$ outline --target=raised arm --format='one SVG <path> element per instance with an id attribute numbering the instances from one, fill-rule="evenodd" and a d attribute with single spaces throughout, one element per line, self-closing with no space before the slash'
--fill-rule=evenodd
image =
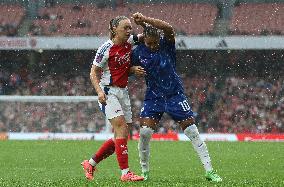
<path id="1" fill-rule="evenodd" d="M 145 26 L 145 24 L 149 24 L 163 31 L 166 39 L 172 42 L 175 42 L 175 32 L 172 26 L 168 23 L 162 20 L 149 17 L 147 17 L 143 15 L 140 13 L 136 13 L 131 17 L 133 17 L 136 24 L 143 26 Z"/>

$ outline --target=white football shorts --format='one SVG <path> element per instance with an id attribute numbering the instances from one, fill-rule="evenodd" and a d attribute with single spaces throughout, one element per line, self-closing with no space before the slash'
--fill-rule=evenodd
<path id="1" fill-rule="evenodd" d="M 132 123 L 132 114 L 130 100 L 128 92 L 128 88 L 122 88 L 110 86 L 101 86 L 107 97 L 106 103 L 108 104 L 104 105 L 103 105 L 98 101 L 101 110 L 105 115 L 107 119 L 112 119 L 119 116 L 124 116 L 126 121 L 126 123 Z"/>

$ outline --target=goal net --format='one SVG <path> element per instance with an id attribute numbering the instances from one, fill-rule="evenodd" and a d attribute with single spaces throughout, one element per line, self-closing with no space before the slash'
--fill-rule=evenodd
<path id="1" fill-rule="evenodd" d="M 105 116 L 100 110 L 97 101 L 97 96 L 0 96 L 0 132 L 18 132 L 35 133 L 39 132 L 64 133 L 90 133 L 111 132 L 111 129 L 108 123 L 106 124 Z"/>

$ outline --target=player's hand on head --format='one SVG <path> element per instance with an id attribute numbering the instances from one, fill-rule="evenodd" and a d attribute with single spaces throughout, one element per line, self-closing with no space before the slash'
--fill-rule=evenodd
<path id="1" fill-rule="evenodd" d="M 139 66 L 133 66 L 134 74 L 137 76 L 142 77 L 140 76 L 145 76 L 146 74 L 146 72 L 143 67 Z"/>
<path id="2" fill-rule="evenodd" d="M 135 23 L 139 25 L 140 25 L 144 22 L 145 18 L 146 17 L 142 14 L 138 12 L 136 14 L 135 12 L 132 16 L 132 18 L 133 18 Z"/>
<path id="3" fill-rule="evenodd" d="M 105 93 L 103 92 L 99 92 L 98 95 L 98 99 L 101 104 L 106 105 L 106 98 L 107 100 Z"/>

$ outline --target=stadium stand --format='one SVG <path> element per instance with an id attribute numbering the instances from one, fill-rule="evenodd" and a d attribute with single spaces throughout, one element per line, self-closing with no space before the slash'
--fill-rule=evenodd
<path id="1" fill-rule="evenodd" d="M 217 52 L 202 51 L 184 51 L 183 62 L 178 64 L 185 87 L 186 93 L 191 100 L 201 132 L 242 133 L 280 133 L 284 132 L 284 80 L 283 51 L 255 51 Z M 164 19 L 172 23 L 178 34 L 189 35 L 207 35 L 212 33 L 220 10 L 215 4 L 197 3 L 164 3 L 148 4 L 130 3 L 114 7 L 91 4 L 56 4 L 40 8 L 36 19 L 25 16 L 28 10 L 19 5 L 0 5 L 0 35 L 11 36 L 17 35 L 17 30 L 24 19 L 31 19 L 29 36 L 107 36 L 109 19 L 119 15 L 125 15 L 130 17 L 133 12 L 139 11 L 146 15 Z M 21 51 L 0 51 L 0 95 L 36 95 L 87 96 L 96 94 L 89 79 L 90 65 L 96 51 L 89 52 L 67 51 L 50 50 L 42 53 Z M 99 132 L 103 130 L 105 124 L 102 113 L 98 111 L 97 103 L 24 103 L 17 102 L 11 103 L 0 102 L 0 132 Z M 271 35 L 284 34 L 284 3 L 240 3 L 234 7 L 229 29 L 232 34 L 259 35 Z M 133 105 L 134 125 L 133 132 L 137 131 L 139 125 L 138 118 L 145 91 L 145 87 L 142 80 L 136 81 L 131 78 L 129 88 Z M 180 130 L 174 122 L 165 115 L 160 127 L 156 132 L 163 133 Z M 141 28 L 136 28 L 133 23 L 135 33 L 142 32 Z"/>
<path id="2" fill-rule="evenodd" d="M 109 19 L 118 15 L 125 15 L 129 17 L 134 13 L 138 11 L 146 15 L 164 19 L 170 22 L 175 28 L 178 35 L 209 35 L 213 34 L 217 21 L 220 16 L 220 12 L 224 11 L 221 7 L 216 4 L 204 3 L 170 3 L 149 3 L 145 4 L 137 3 L 124 3 L 123 5 L 112 7 L 111 5 L 101 6 L 94 4 L 70 4 L 66 3 L 43 7 L 38 9 L 37 18 L 33 19 L 29 17 L 25 17 L 27 11 L 22 5 L 8 4 L 1 4 L 0 7 L 1 12 L 0 17 L 0 35 L 15 36 L 20 25 L 24 19 L 31 19 L 31 23 L 27 35 L 36 36 L 104 36 L 108 35 L 108 23 Z M 229 21 L 220 26 L 229 29 L 229 33 L 223 34 L 246 35 L 280 35 L 284 34 L 284 3 L 279 2 L 275 3 L 255 3 L 244 2 L 236 4 L 232 11 L 232 17 L 228 16 Z M 137 27 L 133 24 L 135 33 L 139 33 L 143 30 Z"/>
<path id="3" fill-rule="evenodd" d="M 242 3 L 234 8 L 233 15 L 231 21 L 230 27 L 230 31 L 234 34 L 264 35 L 279 34 L 284 34 L 284 3 Z"/>
<path id="4" fill-rule="evenodd" d="M 172 23 L 178 33 L 182 33 L 188 35 L 210 34 L 213 30 L 216 17 L 218 11 L 216 6 L 211 4 L 199 4 L 183 3 L 173 4 L 167 3 L 165 4 L 151 4 L 147 5 L 143 4 L 126 4 L 126 6 L 119 6 L 114 9 L 110 7 L 99 8 L 94 5 L 79 5 L 69 4 L 57 5 L 53 7 L 47 7 L 40 9 L 38 19 L 34 20 L 30 30 L 30 35 L 39 35 L 41 34 L 50 36 L 59 35 L 67 36 L 86 35 L 96 35 L 101 36 L 108 35 L 108 27 L 109 19 L 117 16 L 118 15 L 125 15 L 129 17 L 134 13 L 138 11 L 146 15 L 165 19 Z M 141 29 L 135 28 L 135 32 L 141 32 Z M 39 34 L 38 30 L 42 30 Z M 162 11 L 155 11 L 157 10 L 164 10 Z"/>
<path id="5" fill-rule="evenodd" d="M 284 118 L 283 77 L 273 82 L 268 82 L 262 79 L 231 77 L 226 78 L 224 89 L 217 89 L 212 82 L 201 77 L 196 77 L 191 79 L 189 78 L 184 79 L 184 82 L 192 82 L 188 87 L 193 88 L 192 86 L 199 85 L 194 89 L 187 89 L 186 92 L 191 98 L 193 109 L 197 114 L 198 123 L 203 132 L 240 133 L 278 133 L 284 131 L 283 122 Z M 95 131 L 98 132 L 103 129 L 103 122 L 102 114 L 98 109 L 97 103 L 64 104 L 51 103 L 47 104 L 25 103 L 18 103 L 16 102 L 11 105 L 11 103 L 1 103 L 1 120 L 5 125 L 0 131 L 14 131 L 39 132 L 43 131 L 54 132 L 88 132 L 88 124 L 92 122 L 100 124 Z M 138 119 L 143 97 L 144 87 L 137 90 L 137 85 L 136 88 L 130 88 L 131 97 L 133 108 L 134 120 L 137 128 L 139 124 Z M 157 132 L 165 133 L 170 130 L 179 132 L 180 130 L 174 122 L 170 120 L 168 116 L 165 116 Z M 21 111 L 25 112 L 21 115 L 16 115 Z M 23 126 L 17 126 L 20 121 Z M 133 94 L 134 91 L 141 94 Z M 45 125 L 50 121 L 50 125 Z M 68 128 L 64 126 L 70 124 Z M 63 130 L 60 128 L 67 128 Z"/>
<path id="6" fill-rule="evenodd" d="M 22 6 L 18 5 L 7 5 L 3 4 L 5 5 L 0 5 L 0 37 L 1 35 L 8 36 L 13 36 L 17 35 L 17 30 L 19 27 L 19 26 L 23 20 L 25 15 L 25 10 Z"/>
<path id="7" fill-rule="evenodd" d="M 186 74 L 182 74 L 185 90 L 191 101 L 193 110 L 197 115 L 197 120 L 202 132 L 241 133 L 239 132 L 260 133 L 273 133 L 284 132 L 284 79 L 283 75 L 284 70 L 282 65 L 283 61 L 283 56 L 279 51 L 259 52 L 255 51 L 239 52 L 225 54 L 226 59 L 220 53 L 198 52 L 190 52 L 195 56 L 200 56 L 187 62 L 191 64 L 202 62 L 191 70 L 187 70 Z M 15 102 L 12 106 L 11 103 L 1 103 L 1 109 L 0 123 L 2 124 L 1 131 L 13 131 L 38 132 L 44 126 L 44 131 L 52 132 L 56 131 L 63 132 L 86 132 L 93 131 L 98 132 L 103 130 L 103 121 L 102 114 L 98 109 L 97 103 L 79 104 L 60 104 L 56 103 L 26 104 Z M 27 65 L 25 71 L 23 71 L 23 66 L 13 73 L 14 68 L 11 64 L 2 65 L 0 73 L 0 90 L 6 90 L 6 94 L 15 95 L 95 95 L 89 80 L 89 67 L 81 68 L 77 71 L 69 71 L 77 69 L 70 60 L 69 67 L 62 62 L 67 72 L 53 72 L 52 69 L 62 69 L 60 63 L 53 63 L 47 68 L 52 70 L 49 72 L 41 73 L 33 66 L 31 70 Z M 142 80 L 137 80 L 131 77 L 129 88 L 133 111 L 135 125 L 133 131 L 137 131 L 139 124 L 138 120 L 141 106 L 146 88 Z M 157 132 L 164 133 L 171 131 L 180 131 L 177 125 L 165 115 Z M 89 55 L 86 53 L 82 59 L 86 62 Z M 10 124 L 21 122 L 22 126 L 14 126 Z M 217 74 L 214 68 L 210 70 L 210 63 L 213 67 L 218 68 Z M 207 74 L 203 70 L 202 65 L 207 67 Z M 24 110 L 24 115 L 15 115 Z M 182 67 L 190 65 L 188 64 L 181 64 Z M 52 125 L 52 121 L 59 121 Z M 224 59 L 228 62 L 224 65 Z M 60 114 L 64 115 L 61 120 Z M 65 128 L 66 122 L 69 126 Z M 38 122 L 45 121 L 44 124 Z M 46 59 L 45 54 L 42 58 Z M 70 59 L 74 58 L 70 55 Z M 53 56 L 53 53 L 48 54 Z"/>

